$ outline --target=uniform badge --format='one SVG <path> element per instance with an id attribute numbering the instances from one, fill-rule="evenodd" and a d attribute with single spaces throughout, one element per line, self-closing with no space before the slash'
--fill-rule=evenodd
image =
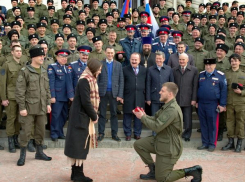
<path id="1" fill-rule="evenodd" d="M 218 78 L 214 77 L 212 77 L 212 80 L 220 80 Z"/>
<path id="2" fill-rule="evenodd" d="M 78 68 L 79 73 L 80 72 L 80 68 Z"/>
<path id="3" fill-rule="evenodd" d="M 48 74 L 52 74 L 52 68 L 49 68 L 48 70 Z"/>
<path id="4" fill-rule="evenodd" d="M 215 82 L 213 82 L 213 86 L 215 86 Z"/>

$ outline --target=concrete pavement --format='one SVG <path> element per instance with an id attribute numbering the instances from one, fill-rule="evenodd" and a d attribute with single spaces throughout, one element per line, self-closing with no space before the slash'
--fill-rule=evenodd
<path id="1" fill-rule="evenodd" d="M 27 152 L 26 165 L 21 167 L 17 166 L 16 163 L 19 157 L 19 149 L 17 153 L 11 154 L 5 149 L 4 151 L 0 151 L 0 182 L 66 182 L 70 181 L 70 174 L 71 170 L 66 157 L 63 153 L 63 149 L 59 148 L 45 149 L 45 153 L 53 158 L 52 162 L 34 160 L 35 153 Z M 147 173 L 148 170 L 143 163 L 140 158 L 132 148 L 115 148 L 111 149 L 107 148 L 99 148 L 90 151 L 87 161 L 84 162 L 85 174 L 90 177 L 96 182 L 141 182 L 138 177 L 142 173 Z M 215 152 L 211 153 L 207 151 L 199 151 L 194 148 L 184 148 L 183 154 L 175 167 L 176 169 L 189 167 L 197 164 L 203 166 L 203 182 L 245 182 L 245 150 L 238 154 L 231 151 L 225 152 L 216 149 Z M 184 182 L 191 181 L 191 178 L 183 178 L 177 182 Z"/>

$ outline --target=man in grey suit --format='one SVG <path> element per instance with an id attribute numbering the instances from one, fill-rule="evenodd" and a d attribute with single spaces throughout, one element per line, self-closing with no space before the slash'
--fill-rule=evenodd
<path id="1" fill-rule="evenodd" d="M 151 106 L 151 112 L 152 116 L 161 108 L 164 103 L 162 102 L 160 102 L 160 97 L 159 93 L 163 84 L 166 82 L 174 82 L 173 72 L 172 71 L 171 67 L 168 66 L 164 64 L 165 59 L 165 55 L 164 53 L 159 51 L 160 52 L 156 52 L 156 63 L 155 65 L 148 68 L 146 86 L 146 100 L 147 104 Z M 154 131 L 153 134 L 154 135 L 155 135 Z"/>
<path id="2" fill-rule="evenodd" d="M 186 44 L 183 42 L 179 42 L 177 46 L 177 52 L 173 54 L 170 55 L 168 62 L 168 66 L 172 67 L 170 68 L 178 67 L 179 65 L 179 54 L 185 53 L 184 52 L 186 49 Z M 188 63 L 190 65 L 195 66 L 194 59 L 194 57 L 192 55 L 188 54 L 187 54 L 189 58 L 187 59 L 189 60 Z"/>
<path id="3" fill-rule="evenodd" d="M 177 102 L 181 108 L 183 115 L 184 126 L 185 130 L 182 135 L 182 139 L 183 137 L 185 141 L 190 141 L 190 139 L 192 132 L 192 106 L 195 106 L 197 97 L 198 79 L 198 72 L 197 68 L 193 66 L 188 64 L 188 55 L 185 53 L 183 53 L 179 55 L 179 66 L 174 68 L 173 69 L 174 81 L 177 85 L 179 89 L 179 90 L 176 97 Z"/>
<path id="4" fill-rule="evenodd" d="M 122 103 L 123 103 L 123 96 L 124 82 L 122 66 L 118 61 L 113 60 L 115 53 L 114 47 L 108 46 L 105 51 L 106 57 L 106 59 L 102 61 L 102 68 L 101 73 L 98 77 L 98 82 L 100 101 L 99 109 L 100 115 L 99 113 L 98 127 L 99 135 L 97 139 L 98 141 L 102 141 L 104 137 L 104 134 L 106 119 L 107 104 L 109 101 L 110 109 L 110 117 L 111 129 L 112 139 L 116 140 L 117 141 L 121 141 L 119 137 L 117 136 L 118 128 L 117 108 L 117 103 L 118 101 Z"/>

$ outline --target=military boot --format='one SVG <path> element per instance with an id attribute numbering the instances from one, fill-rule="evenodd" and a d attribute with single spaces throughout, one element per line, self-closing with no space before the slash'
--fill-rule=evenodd
<path id="1" fill-rule="evenodd" d="M 20 149 L 20 146 L 18 140 L 18 135 L 14 135 L 13 137 L 14 141 L 14 144 L 16 149 Z"/>
<path id="2" fill-rule="evenodd" d="M 35 159 L 48 161 L 52 160 L 52 157 L 50 157 L 43 153 L 43 150 L 42 145 L 36 145 L 36 150 Z"/>
<path id="3" fill-rule="evenodd" d="M 183 169 L 185 173 L 185 177 L 191 176 L 194 178 L 190 181 L 193 182 L 201 182 L 202 180 L 202 167 L 198 165 L 188 168 Z"/>
<path id="4" fill-rule="evenodd" d="M 17 163 L 18 166 L 23 166 L 25 164 L 26 152 L 26 147 L 21 147 L 20 150 L 20 157 Z"/>
<path id="5" fill-rule="evenodd" d="M 218 134 L 217 141 L 222 141 L 223 139 L 223 129 L 219 129 Z"/>
<path id="6" fill-rule="evenodd" d="M 34 145 L 34 139 L 30 139 L 28 143 L 27 148 L 29 152 L 36 152 Z"/>
<path id="7" fill-rule="evenodd" d="M 94 180 L 90 178 L 85 176 L 83 172 L 83 163 L 82 166 L 76 166 L 74 165 L 73 180 L 75 182 L 91 182 Z"/>
<path id="8" fill-rule="evenodd" d="M 152 164 L 148 164 L 149 170 L 150 171 L 146 174 L 140 174 L 140 179 L 147 180 L 155 180 L 155 164 L 154 163 Z"/>
<path id="9" fill-rule="evenodd" d="M 239 152 L 241 152 L 242 140 L 244 139 L 240 139 L 238 138 L 236 147 L 235 152 L 241 153 Z"/>
<path id="10" fill-rule="evenodd" d="M 223 146 L 221 150 L 225 151 L 235 149 L 234 140 L 234 138 L 228 138 L 228 140 L 229 140 L 227 145 L 224 147 Z"/>
<path id="11" fill-rule="evenodd" d="M 16 151 L 14 143 L 14 139 L 13 136 L 8 136 L 8 140 L 9 150 L 10 153 L 15 153 Z"/>

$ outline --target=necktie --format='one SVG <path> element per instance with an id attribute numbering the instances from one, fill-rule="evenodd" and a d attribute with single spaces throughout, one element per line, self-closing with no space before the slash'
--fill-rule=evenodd
<path id="1" fill-rule="evenodd" d="M 207 73 L 207 77 L 210 77 L 211 75 L 211 73 Z"/>
<path id="2" fill-rule="evenodd" d="M 66 74 L 67 72 L 65 66 L 62 66 L 62 67 L 65 72 Z"/>
<path id="3" fill-rule="evenodd" d="M 165 48 L 164 42 L 162 45 L 163 49 Z"/>
<path id="4" fill-rule="evenodd" d="M 135 75 L 137 75 L 137 70 L 138 69 L 134 68 Z"/>
<path id="5" fill-rule="evenodd" d="M 183 66 L 181 69 L 182 74 L 183 74 L 185 70 Z"/>

